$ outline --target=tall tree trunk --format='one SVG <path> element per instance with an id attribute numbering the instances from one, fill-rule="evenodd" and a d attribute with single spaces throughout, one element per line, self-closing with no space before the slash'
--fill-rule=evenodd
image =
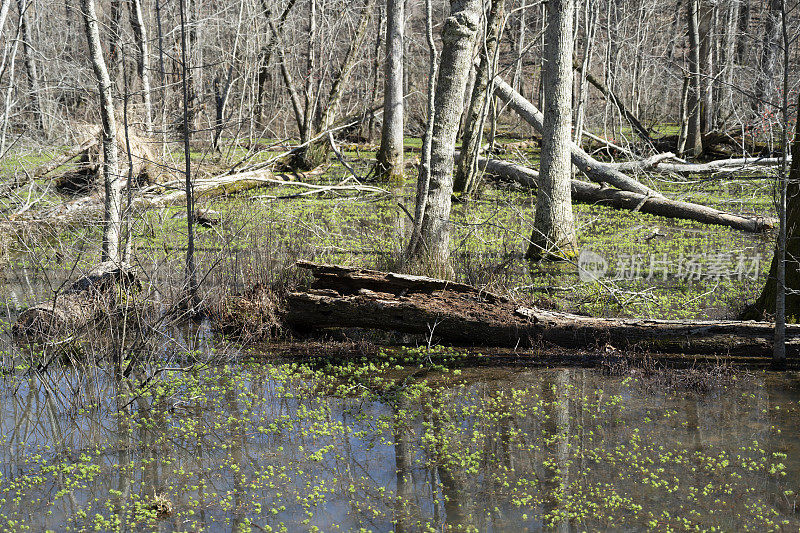
<path id="1" fill-rule="evenodd" d="M 759 74 L 756 79 L 754 110 L 760 115 L 767 109 L 775 96 L 776 82 L 776 71 L 778 66 L 780 46 L 781 26 L 781 12 L 782 0 L 770 0 L 765 23 L 759 69 Z"/>
<path id="2" fill-rule="evenodd" d="M 30 95 L 31 108 L 36 128 L 41 132 L 44 128 L 43 111 L 41 105 L 41 96 L 37 65 L 34 55 L 32 35 L 27 12 L 31 5 L 31 3 L 24 0 L 17 0 L 17 5 L 19 12 L 19 20 L 23 49 L 24 61 Z"/>
<path id="3" fill-rule="evenodd" d="M 99 91 L 102 123 L 103 155 L 103 174 L 105 191 L 103 241 L 103 261 L 121 262 L 122 225 L 122 201 L 125 182 L 119 172 L 116 119 L 112 94 L 112 84 L 103 55 L 95 4 L 95 0 L 81 0 L 81 5 L 90 56 Z"/>
<path id="4" fill-rule="evenodd" d="M 710 131 L 713 126 L 714 103 L 713 96 L 713 82 L 715 78 L 714 65 L 714 23 L 716 5 L 705 0 L 701 0 L 699 16 L 700 56 L 701 88 L 702 92 L 701 101 L 701 132 L 704 134 Z"/>
<path id="5" fill-rule="evenodd" d="M 153 132 L 152 114 L 151 92 L 150 75 L 150 59 L 149 42 L 144 13 L 142 5 L 142 0 L 130 0 L 129 6 L 130 10 L 130 21 L 134 36 L 137 52 L 137 68 L 142 86 L 142 98 L 144 109 L 144 114 L 145 132 L 149 135 Z"/>
<path id="6" fill-rule="evenodd" d="M 426 36 L 429 54 L 429 72 L 427 90 L 427 116 L 426 129 L 423 137 L 422 146 L 417 184 L 414 223 L 412 234 L 407 251 L 407 256 L 413 257 L 419 250 L 422 224 L 426 207 L 430 181 L 430 169 L 432 142 L 435 114 L 435 104 L 436 82 L 438 67 L 438 56 L 433 31 L 433 13 L 432 0 L 425 0 Z"/>
<path id="7" fill-rule="evenodd" d="M 384 179 L 393 181 L 402 179 L 404 167 L 403 147 L 404 135 L 404 27 L 405 23 L 404 0 L 387 0 L 386 53 L 384 93 L 383 123 L 381 137 L 381 145 L 377 155 L 376 174 Z"/>
<path id="8" fill-rule="evenodd" d="M 573 66 L 572 51 L 574 0 L 550 0 L 547 4 L 547 24 L 544 54 L 546 67 L 545 78 L 546 106 L 543 125 L 540 185 L 536 200 L 534 228 L 526 257 L 530 258 L 574 256 L 577 248 L 571 198 L 571 145 Z"/>
<path id="9" fill-rule="evenodd" d="M 381 58 L 382 40 L 385 24 L 385 18 L 382 10 L 383 6 L 379 6 L 378 11 L 376 31 L 375 45 L 372 68 L 372 87 L 370 93 L 368 110 L 374 108 L 378 92 L 380 63 Z M 369 113 L 369 117 L 366 126 L 367 130 L 366 135 L 367 142 L 372 143 L 374 132 L 375 113 Z"/>
<path id="10" fill-rule="evenodd" d="M 788 179 L 786 183 L 786 196 L 785 257 L 784 267 L 785 285 L 785 315 L 786 321 L 791 323 L 800 322 L 800 121 L 798 119 L 792 147 L 792 159 Z M 751 309 L 746 312 L 746 318 L 760 318 L 765 314 L 774 314 L 776 309 L 778 263 L 780 259 L 779 249 L 776 245 L 776 253 L 773 259 L 766 283 L 759 298 Z M 797 103 L 800 105 L 800 95 Z"/>
<path id="11" fill-rule="evenodd" d="M 460 117 L 463 111 L 464 94 L 472 62 L 471 58 L 475 36 L 479 26 L 481 11 L 481 0 L 450 0 L 451 11 L 443 26 L 442 33 L 443 45 L 435 95 L 429 187 L 421 229 L 421 247 L 416 250 L 417 257 L 423 256 L 428 260 L 433 271 L 449 272 L 449 246 L 450 242 L 449 221 L 453 180 L 454 149 L 458 131 Z"/>
<path id="12" fill-rule="evenodd" d="M 260 130 L 264 128 L 264 98 L 266 83 L 269 77 L 271 59 L 275 49 L 275 37 L 276 33 L 280 32 L 291 10 L 295 5 L 297 0 L 290 0 L 282 12 L 274 29 L 273 28 L 271 3 L 267 0 L 261 0 L 261 7 L 269 29 L 266 33 L 267 35 L 267 41 L 261 52 L 259 59 L 259 65 L 257 75 L 257 88 L 254 113 L 257 126 Z"/>
<path id="13" fill-rule="evenodd" d="M 183 143 L 185 163 L 184 176 L 187 216 L 187 245 L 185 277 L 187 293 L 187 306 L 192 313 L 196 310 L 198 303 L 198 286 L 194 250 L 195 231 L 194 224 L 195 215 L 194 206 L 194 194 L 191 171 L 190 135 L 191 127 L 189 123 L 190 117 L 190 81 L 189 74 L 192 70 L 187 42 L 187 20 L 184 7 L 184 0 L 179 0 L 179 6 L 181 50 L 182 76 L 183 118 Z"/>
<path id="14" fill-rule="evenodd" d="M 5 35 L 5 24 L 9 10 L 10 10 L 11 0 L 2 0 L 2 3 L 0 3 L 0 36 Z"/>
<path id="15" fill-rule="evenodd" d="M 733 104 L 732 100 L 733 92 L 732 88 L 734 71 L 737 64 L 736 51 L 737 37 L 741 3 L 740 0 L 729 0 L 725 30 L 723 41 L 723 59 L 724 63 L 721 66 L 723 73 L 719 101 L 719 113 L 717 125 L 721 130 L 725 128 L 725 124 L 733 111 Z"/>
<path id="16" fill-rule="evenodd" d="M 689 128 L 687 134 L 687 152 L 696 158 L 703 152 L 701 122 L 701 94 L 702 96 L 700 39 L 699 26 L 699 0 L 687 0 L 687 11 L 689 31 L 689 72 L 691 79 L 689 97 Z"/>
<path id="17" fill-rule="evenodd" d="M 468 109 L 465 115 L 461 154 L 455 176 L 454 185 L 454 191 L 462 191 L 467 194 L 472 194 L 477 184 L 478 168 L 477 161 L 482 143 L 485 121 L 488 114 L 492 90 L 489 86 L 490 75 L 493 76 L 495 68 L 494 63 L 498 43 L 501 21 L 503 17 L 503 5 L 505 0 L 492 0 L 487 18 L 485 43 L 480 48 L 480 63 L 476 71 L 474 83 Z"/>

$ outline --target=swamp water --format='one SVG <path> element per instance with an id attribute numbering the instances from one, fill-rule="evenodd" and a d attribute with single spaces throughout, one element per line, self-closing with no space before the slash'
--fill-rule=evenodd
<path id="1" fill-rule="evenodd" d="M 373 363 L 330 363 L 258 362 L 165 371 L 135 392 L 94 369 L 60 368 L 38 375 L 7 369 L 0 385 L 0 531 L 178 531 L 392 531 L 480 530 L 484 531 L 667 530 L 798 530 L 800 481 L 800 389 L 797 374 L 727 373 L 709 386 L 686 386 L 680 373 L 669 379 L 643 376 L 640 371 L 614 377 L 590 369 L 451 368 L 460 356 L 451 350 L 402 350 Z"/>

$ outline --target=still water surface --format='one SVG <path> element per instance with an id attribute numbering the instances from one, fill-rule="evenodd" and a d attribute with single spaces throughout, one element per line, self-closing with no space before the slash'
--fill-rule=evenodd
<path id="1" fill-rule="evenodd" d="M 288 363 L 260 363 L 164 373 L 134 396 L 102 373 L 61 368 L 38 376 L 13 371 L 0 381 L 0 530 L 241 531 L 370 530 L 374 531 L 475 530 L 489 531 L 662 530 L 798 530 L 800 522 L 797 506 L 800 489 L 800 389 L 797 375 L 741 374 L 705 392 L 641 376 L 610 376 L 588 369 L 463 369 L 413 375 L 402 369 L 319 370 Z"/>

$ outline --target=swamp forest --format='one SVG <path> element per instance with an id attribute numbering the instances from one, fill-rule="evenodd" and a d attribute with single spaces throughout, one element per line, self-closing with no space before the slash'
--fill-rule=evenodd
<path id="1" fill-rule="evenodd" d="M 800 516 L 800 0 L 0 0 L 0 416 L 0 532 L 129 531 L 165 532 L 434 531 L 799 531 Z"/>

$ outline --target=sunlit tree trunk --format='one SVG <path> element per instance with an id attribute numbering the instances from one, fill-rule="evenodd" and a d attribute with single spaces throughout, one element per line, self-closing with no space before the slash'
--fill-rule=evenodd
<path id="1" fill-rule="evenodd" d="M 151 93 L 150 74 L 150 56 L 148 36 L 142 4 L 142 0 L 130 0 L 130 20 L 134 35 L 137 51 L 137 68 L 142 86 L 142 96 L 144 111 L 145 132 L 149 135 L 153 132 Z"/>
<path id="2" fill-rule="evenodd" d="M 472 51 L 481 13 L 481 0 L 454 0 L 450 3 L 451 11 L 443 26 L 442 33 L 443 46 L 435 94 L 434 117 L 432 136 L 429 188 L 421 229 L 421 246 L 416 252 L 417 256 L 423 255 L 429 263 L 431 272 L 449 273 L 449 248 L 450 242 L 449 221 L 453 183 L 454 153 L 460 118 L 463 111 L 464 94 L 472 61 Z"/>
<path id="3" fill-rule="evenodd" d="M 121 258 L 122 226 L 122 203 L 124 182 L 118 168 L 117 127 L 112 92 L 112 84 L 102 50 L 96 8 L 94 0 L 80 0 L 91 61 L 99 91 L 102 126 L 103 156 L 103 174 L 105 194 L 103 241 L 103 260 L 120 262 Z"/>
<path id="4" fill-rule="evenodd" d="M 577 248 L 571 198 L 571 145 L 573 65 L 572 52 L 574 0 L 550 0 L 547 5 L 547 21 L 545 45 L 545 103 L 542 143 L 541 170 L 535 210 L 534 228 L 526 257 L 531 258 L 573 256 Z"/>
<path id="5" fill-rule="evenodd" d="M 404 160 L 403 153 L 404 119 L 404 16 L 404 6 L 405 0 L 387 0 L 386 53 L 384 92 L 383 122 L 381 138 L 381 144 L 377 157 L 377 164 L 376 173 L 383 178 L 390 180 L 402 179 Z"/>
<path id="6" fill-rule="evenodd" d="M 477 163 L 483 137 L 483 132 L 490 105 L 491 91 L 489 85 L 490 74 L 494 74 L 494 63 L 503 11 L 504 0 L 492 0 L 487 18 L 485 43 L 479 47 L 480 63 L 476 71 L 474 83 L 468 109 L 465 115 L 465 121 L 462 139 L 461 157 L 458 164 L 454 182 L 454 190 L 469 194 L 473 193 L 477 184 L 478 170 Z"/>

